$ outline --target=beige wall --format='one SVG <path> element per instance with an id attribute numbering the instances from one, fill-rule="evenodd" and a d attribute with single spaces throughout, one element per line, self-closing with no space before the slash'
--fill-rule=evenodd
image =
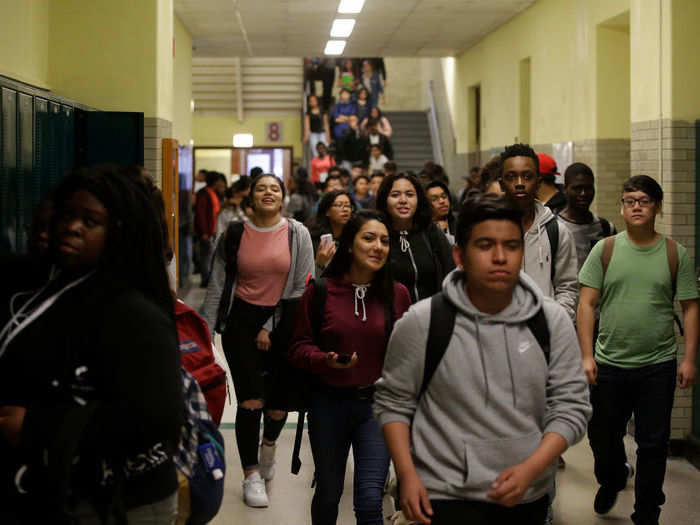
<path id="1" fill-rule="evenodd" d="M 146 117 L 156 117 L 170 121 L 173 117 L 172 0 L 115 1 L 107 0 L 94 0 L 90 2 L 79 0 L 50 0 L 49 46 L 49 75 L 51 86 L 57 94 L 103 110 L 144 112 Z"/>
<path id="2" fill-rule="evenodd" d="M 450 99 L 457 136 L 457 148 L 459 152 L 470 152 L 468 126 L 472 116 L 468 102 L 468 89 L 476 85 L 481 85 L 482 107 L 481 149 L 501 147 L 519 135 L 520 96 L 519 75 L 520 61 L 529 57 L 531 61 L 531 143 L 539 144 L 584 139 L 597 136 L 611 138 L 619 135 L 622 131 L 597 123 L 596 84 L 597 63 L 596 58 L 597 40 L 596 29 L 598 25 L 629 10 L 630 0 L 610 0 L 603 2 L 584 0 L 540 0 L 529 9 L 486 37 L 475 46 L 455 59 L 453 63 L 443 61 Z M 619 108 L 613 107 L 608 110 L 614 112 Z"/>
<path id="3" fill-rule="evenodd" d="M 49 62 L 48 58 L 49 40 L 49 0 L 0 0 L 0 74 L 43 88 L 49 88 Z"/>
<path id="4" fill-rule="evenodd" d="M 180 19 L 176 16 L 174 20 L 175 55 L 173 81 L 173 127 L 172 136 L 182 145 L 189 145 L 190 140 L 193 139 L 191 102 L 192 98 L 192 38 Z"/>
<path id="5" fill-rule="evenodd" d="M 292 146 L 294 158 L 302 157 L 301 117 L 292 115 L 251 116 L 240 123 L 235 116 L 217 115 L 200 115 L 195 113 L 193 120 L 193 130 L 195 146 L 232 146 L 233 137 L 234 133 L 253 133 L 255 146 Z M 281 142 L 271 143 L 266 141 L 265 130 L 265 123 L 274 121 L 281 122 L 283 127 L 283 136 Z"/>

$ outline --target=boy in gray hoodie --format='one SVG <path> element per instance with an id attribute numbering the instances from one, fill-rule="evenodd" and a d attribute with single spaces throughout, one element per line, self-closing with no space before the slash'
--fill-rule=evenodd
<path id="1" fill-rule="evenodd" d="M 540 525 L 544 522 L 556 471 L 555 460 L 569 446 L 582 439 L 591 410 L 574 327 L 563 308 L 543 293 L 521 269 L 524 248 L 520 211 L 510 208 L 504 198 L 485 194 L 464 203 L 458 221 L 454 254 L 459 267 L 445 278 L 442 293 L 448 305 L 456 310 L 454 328 L 444 353 L 424 391 L 423 387 L 427 343 L 431 312 L 431 300 L 427 299 L 414 304 L 393 329 L 381 379 L 377 382 L 374 407 L 399 477 L 402 509 L 409 520 L 437 525 L 511 523 Z M 543 309 L 550 341 L 548 354 L 539 344 L 528 322 Z"/>
<path id="2" fill-rule="evenodd" d="M 546 296 L 554 298 L 566 311 L 572 320 L 575 320 L 578 295 L 578 284 L 577 279 L 578 263 L 574 239 L 566 226 L 560 224 L 551 210 L 536 199 L 538 189 L 542 181 L 538 156 L 530 146 L 523 144 L 514 144 L 507 147 L 501 155 L 501 186 L 510 205 L 523 213 L 522 223 L 524 232 L 524 250 L 523 271 L 532 278 Z"/>

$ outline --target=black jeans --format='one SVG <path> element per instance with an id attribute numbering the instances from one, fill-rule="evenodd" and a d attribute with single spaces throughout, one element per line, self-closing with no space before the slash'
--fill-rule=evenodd
<path id="1" fill-rule="evenodd" d="M 588 435 L 595 462 L 594 472 L 598 483 L 613 490 L 620 490 L 626 486 L 627 472 L 625 467 L 626 457 L 623 441 L 629 419 L 634 413 L 635 423 L 635 439 L 637 446 L 634 513 L 631 517 L 636 524 L 658 524 L 660 507 L 665 501 L 663 489 L 670 432 L 671 413 L 674 399 L 677 363 L 673 360 L 662 363 L 631 369 L 625 369 L 603 364 L 598 365 L 597 385 L 591 386 L 591 400 L 593 408 L 593 415 L 588 427 Z"/>
<path id="2" fill-rule="evenodd" d="M 431 519 L 431 525 L 494 525 L 506 524 L 529 525 L 543 525 L 545 520 L 549 503 L 549 496 L 545 496 L 533 502 L 522 504 L 509 508 L 493 503 L 462 500 L 431 500 L 431 505 L 434 513 Z"/>

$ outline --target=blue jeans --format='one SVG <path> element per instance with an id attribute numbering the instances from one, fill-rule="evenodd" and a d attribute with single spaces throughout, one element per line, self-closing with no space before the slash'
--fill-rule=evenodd
<path id="1" fill-rule="evenodd" d="M 593 407 L 593 415 L 588 428 L 588 437 L 595 459 L 594 470 L 598 483 L 613 490 L 620 490 L 625 487 L 627 478 L 626 457 L 623 441 L 628 421 L 633 413 L 635 420 L 635 440 L 638 447 L 637 452 L 634 512 L 631 519 L 638 525 L 657 525 L 660 513 L 660 507 L 665 501 L 663 487 L 670 434 L 671 413 L 674 399 L 677 363 L 673 360 L 630 370 L 602 364 L 598 365 L 597 384 L 591 387 L 591 400 Z"/>
<path id="2" fill-rule="evenodd" d="M 338 514 L 338 506 L 343 492 L 346 467 L 349 450 L 352 444 L 354 462 L 353 502 L 357 525 L 383 525 L 382 503 L 383 491 L 389 465 L 389 455 L 378 424 L 372 414 L 372 400 L 339 399 L 331 398 L 323 394 L 316 394 L 312 402 L 309 417 L 309 435 L 315 467 L 316 486 L 311 507 L 312 525 L 335 525 Z"/>

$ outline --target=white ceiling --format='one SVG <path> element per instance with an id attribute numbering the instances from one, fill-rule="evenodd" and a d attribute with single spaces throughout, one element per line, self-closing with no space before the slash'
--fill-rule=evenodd
<path id="1" fill-rule="evenodd" d="M 297 57 L 322 55 L 334 18 L 354 18 L 358 21 L 345 49 L 344 56 L 445 56 L 457 54 L 469 48 L 490 32 L 533 4 L 535 0 L 367 0 L 360 15 L 337 15 L 338 0 L 174 0 L 175 11 L 193 37 L 194 55 L 200 57 L 250 56 L 243 32 L 246 33 L 253 56 Z"/>

